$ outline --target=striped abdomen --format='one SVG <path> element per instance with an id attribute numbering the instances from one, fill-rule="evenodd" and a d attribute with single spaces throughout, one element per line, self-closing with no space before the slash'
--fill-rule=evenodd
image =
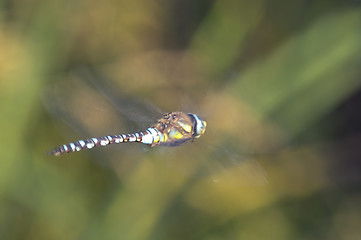
<path id="1" fill-rule="evenodd" d="M 87 140 L 81 140 L 60 146 L 47 154 L 50 155 L 54 155 L 59 156 L 63 154 L 78 151 L 85 149 L 91 149 L 97 146 L 105 146 L 111 144 L 115 144 L 129 142 L 140 142 L 146 144 L 152 144 L 160 141 L 159 132 L 156 128 L 148 128 L 146 131 L 128 134 L 115 135 L 111 135 L 102 137 L 86 139 Z"/>

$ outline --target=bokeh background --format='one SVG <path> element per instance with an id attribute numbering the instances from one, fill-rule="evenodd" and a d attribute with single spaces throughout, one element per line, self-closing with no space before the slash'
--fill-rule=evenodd
<path id="1" fill-rule="evenodd" d="M 361 2 L 356 0 L 272 1 L 206 0 L 202 1 L 178 0 L 163 1 L 85 0 L 68 1 L 52 0 L 6 0 L 0 3 L 0 239 L 6 239 L 208 239 L 360 239 L 361 233 L 361 111 Z M 192 143 L 175 148 L 149 148 L 135 144 L 126 144 L 70 154 L 59 158 L 45 155 L 47 151 L 61 144 L 88 137 L 142 130 L 165 112 L 173 111 L 195 112 L 208 121 L 206 134 Z"/>

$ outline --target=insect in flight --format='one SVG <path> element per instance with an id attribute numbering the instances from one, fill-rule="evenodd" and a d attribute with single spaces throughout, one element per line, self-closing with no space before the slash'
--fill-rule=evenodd
<path id="1" fill-rule="evenodd" d="M 185 112 L 172 112 L 159 117 L 163 111 L 147 101 L 126 95 L 122 91 L 116 90 L 107 84 L 111 81 L 89 68 L 81 68 L 60 76 L 62 81 L 57 82 L 44 92 L 44 105 L 53 117 L 64 122 L 74 130 L 92 136 L 106 132 L 111 133 L 121 128 L 131 132 L 117 135 L 111 135 L 80 140 L 59 146 L 48 153 L 50 155 L 61 156 L 65 154 L 86 149 L 91 149 L 97 146 L 105 146 L 111 144 L 138 142 L 152 147 L 159 146 L 178 146 L 200 137 L 206 132 L 207 123 L 199 115 Z M 261 175 L 263 180 L 263 172 L 255 161 L 242 156 L 236 152 L 205 143 L 203 148 L 193 148 L 194 152 L 190 156 L 191 161 L 190 165 L 199 163 L 203 167 L 200 171 L 211 175 L 212 179 L 222 180 L 220 173 L 229 168 L 234 170 L 236 176 Z M 181 152 L 187 155 L 187 151 L 167 151 L 167 155 L 156 155 L 160 158 L 172 158 Z M 123 164 L 119 161 L 111 162 L 112 151 L 109 152 L 109 164 Z M 138 153 L 130 147 L 130 155 Z M 122 151 L 128 151 L 128 148 L 122 148 Z M 105 153 L 101 155 L 101 160 L 104 160 L 104 155 Z M 116 159 L 119 154 L 115 154 Z M 255 177 L 257 182 L 259 178 Z"/>
<path id="2" fill-rule="evenodd" d="M 202 120 L 198 115 L 192 113 L 174 112 L 163 115 L 163 118 L 159 119 L 153 126 L 144 131 L 129 134 L 111 135 L 96 138 L 96 137 L 84 140 L 81 140 L 60 146 L 49 153 L 49 155 L 54 155 L 59 156 L 63 154 L 78 151 L 85 149 L 91 149 L 97 146 L 105 146 L 109 144 L 131 142 L 138 142 L 149 145 L 152 147 L 159 146 L 178 146 L 186 142 L 194 140 L 194 138 L 198 138 L 203 135 L 206 129 L 206 121 Z"/>

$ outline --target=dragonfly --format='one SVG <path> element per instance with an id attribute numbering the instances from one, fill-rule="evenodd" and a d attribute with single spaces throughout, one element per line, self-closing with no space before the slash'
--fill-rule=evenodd
<path id="1" fill-rule="evenodd" d="M 174 159 L 174 156 L 188 156 L 190 163 L 186 164 L 183 158 L 184 167 L 200 164 L 203 168 L 199 171 L 211 176 L 212 180 L 222 178 L 227 169 L 232 169 L 232 175 L 238 176 L 249 176 L 251 182 L 263 182 L 264 176 L 263 171 L 257 162 L 246 156 L 240 155 L 238 151 L 233 151 L 232 146 L 215 146 L 213 142 L 209 144 L 205 141 L 200 141 L 195 147 L 187 148 L 177 148 L 180 146 L 192 142 L 204 135 L 207 127 L 207 122 L 198 114 L 181 111 L 170 112 L 162 115 L 162 111 L 148 101 L 144 102 L 140 99 L 126 95 L 122 92 L 111 87 L 107 78 L 92 69 L 75 69 L 71 74 L 61 75 L 61 81 L 49 87 L 49 92 L 45 93 L 44 104 L 48 111 L 55 121 L 59 120 L 72 128 L 70 134 L 96 136 L 106 132 L 116 132 L 119 128 L 131 133 L 126 133 L 115 135 L 105 135 L 101 137 L 93 137 L 83 140 L 79 140 L 59 146 L 52 150 L 47 154 L 58 156 L 93 148 L 123 143 L 140 143 L 131 145 L 123 144 L 121 148 L 114 148 L 109 151 L 94 154 L 94 159 L 99 158 L 99 164 L 104 165 L 122 164 L 123 161 L 111 161 L 119 158 L 118 150 L 128 154 L 127 156 L 146 155 L 143 150 L 147 152 L 149 148 L 143 149 L 133 145 L 141 145 L 153 147 L 167 147 L 153 153 L 161 159 Z M 178 147 L 173 150 L 167 150 L 169 147 Z M 65 127 L 64 132 L 70 129 Z M 121 158 L 124 160 L 124 153 Z"/>
<path id="2" fill-rule="evenodd" d="M 111 144 L 138 142 L 149 145 L 152 147 L 159 146 L 178 146 L 187 142 L 192 141 L 204 134 L 207 124 L 205 121 L 196 114 L 179 112 L 173 112 L 162 115 L 164 116 L 153 125 L 147 129 L 147 130 L 133 133 L 116 135 L 110 135 L 102 137 L 96 137 L 84 140 L 80 140 L 59 146 L 47 154 L 58 156 L 68 153 L 78 151 L 85 149 L 91 149 L 97 146 L 105 146 Z"/>

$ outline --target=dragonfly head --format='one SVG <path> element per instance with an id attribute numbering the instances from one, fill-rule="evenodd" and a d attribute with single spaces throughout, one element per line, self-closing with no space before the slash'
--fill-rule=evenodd
<path id="1" fill-rule="evenodd" d="M 194 121 L 194 136 L 195 138 L 199 138 L 202 134 L 203 135 L 206 129 L 207 123 L 197 115 L 196 114 L 188 113 L 188 115 L 192 117 Z"/>

